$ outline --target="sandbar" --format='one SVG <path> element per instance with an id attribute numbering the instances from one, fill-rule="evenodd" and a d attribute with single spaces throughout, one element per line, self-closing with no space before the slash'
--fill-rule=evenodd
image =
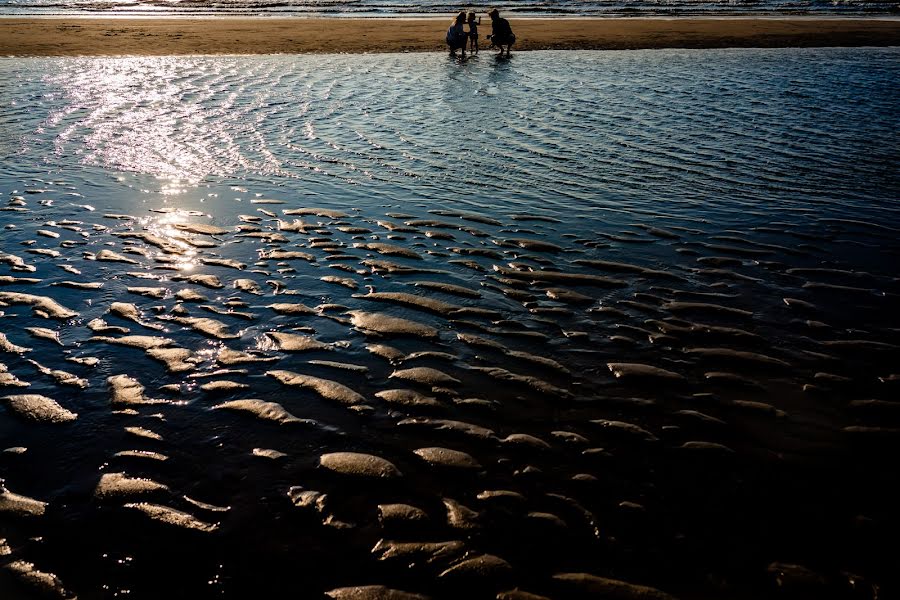
<path id="1" fill-rule="evenodd" d="M 78 56 L 171 55 L 424 52 L 445 50 L 444 37 L 450 18 L 392 19 L 356 18 L 81 18 L 63 17 L 11 18 L 0 18 L 0 56 Z M 513 50 L 579 49 L 583 50 L 673 48 L 900 46 L 900 20 L 867 18 L 688 18 L 664 19 L 644 18 L 518 19 L 513 16 L 510 20 L 518 40 Z M 480 29 L 482 49 L 488 46 L 490 22 L 485 18 Z"/>

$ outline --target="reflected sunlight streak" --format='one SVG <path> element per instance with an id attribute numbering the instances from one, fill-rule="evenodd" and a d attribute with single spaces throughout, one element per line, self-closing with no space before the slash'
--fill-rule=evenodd
<path id="1" fill-rule="evenodd" d="M 56 154 L 64 154 L 69 143 L 83 142 L 87 150 L 83 159 L 86 163 L 151 175 L 173 182 L 194 186 L 208 176 L 227 174 L 231 169 L 221 162 L 223 157 L 239 155 L 231 133 L 242 127 L 234 123 L 235 115 L 223 117 L 222 99 L 212 87 L 198 88 L 195 77 L 215 76 L 215 67 L 208 63 L 195 65 L 193 77 L 183 77 L 183 64 L 166 57 L 142 57 L 138 58 L 97 58 L 74 61 L 69 69 L 47 78 L 61 86 L 70 99 L 70 106 L 48 116 L 49 124 L 67 123 L 64 133 L 57 141 Z M 163 193 L 170 195 L 182 193 L 184 189 L 174 184 L 163 187 Z"/>
<path id="2" fill-rule="evenodd" d="M 191 238 L 175 226 L 179 224 L 187 224 L 195 211 L 190 211 L 179 209 L 173 209 L 158 216 L 140 219 L 144 230 L 179 248 L 182 252 L 176 255 L 176 261 L 171 264 L 181 271 L 187 271 L 195 269 L 199 264 L 199 253 L 191 242 Z"/>

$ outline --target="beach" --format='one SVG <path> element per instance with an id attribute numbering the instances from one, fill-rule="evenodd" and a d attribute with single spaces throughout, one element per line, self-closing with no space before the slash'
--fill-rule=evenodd
<path id="1" fill-rule="evenodd" d="M 0 352 L 0 599 L 235 600 L 294 597 L 317 600 L 558 600 L 608 598 L 655 600 L 873 600 L 900 596 L 896 562 L 888 552 L 899 530 L 896 457 L 900 451 L 900 217 L 896 135 L 900 127 L 900 48 L 732 48 L 741 45 L 895 44 L 896 21 L 826 19 L 510 20 L 524 50 L 502 59 L 487 51 L 465 61 L 448 57 L 442 40 L 449 20 L 0 19 Z M 602 47 L 639 49 L 625 52 L 561 50 Z"/>
<path id="2" fill-rule="evenodd" d="M 193 19 L 185 18 L 135 19 L 127 18 L 5 18 L 0 21 L 0 56 L 75 56 L 229 54 L 351 53 L 372 52 L 422 52 L 443 50 L 449 16 L 445 19 L 381 19 L 327 18 L 317 19 L 239 18 Z M 900 21 L 873 19 L 807 18 L 551 19 L 512 19 L 511 23 L 518 39 L 514 50 L 571 49 L 585 50 L 670 48 L 891 46 L 900 44 Z M 481 26 L 482 48 L 487 47 L 491 21 L 485 17 Z"/>

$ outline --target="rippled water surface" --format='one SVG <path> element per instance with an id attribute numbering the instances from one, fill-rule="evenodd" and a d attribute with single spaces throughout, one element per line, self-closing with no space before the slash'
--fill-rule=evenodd
<path id="1" fill-rule="evenodd" d="M 407 0 L 0 0 L 0 14 L 10 15 L 155 16 L 278 16 L 400 17 L 419 15 L 451 15 L 463 8 L 482 12 L 497 5 L 489 0 L 471 0 L 463 4 L 449 3 L 445 0 L 421 0 L 414 2 Z M 501 7 L 510 14 L 548 17 L 559 16 L 678 16 L 701 15 L 874 15 L 897 14 L 900 4 L 895 0 L 515 0 Z"/>
<path id="2" fill-rule="evenodd" d="M 492 598 L 515 587 L 550 598 L 601 597 L 609 578 L 655 587 L 682 598 L 881 598 L 895 591 L 893 560 L 878 551 L 898 525 L 894 490 L 898 426 L 898 145 L 900 51 L 892 49 L 523 52 L 503 62 L 485 54 L 461 64 L 440 54 L 216 58 L 0 59 L 0 216 L 0 495 L 0 596 L 100 598 L 313 598 L 346 586 L 382 585 L 435 598 Z"/>

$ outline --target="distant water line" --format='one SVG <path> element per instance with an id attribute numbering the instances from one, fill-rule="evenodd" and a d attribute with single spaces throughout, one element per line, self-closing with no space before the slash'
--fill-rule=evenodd
<path id="1" fill-rule="evenodd" d="M 195 0 L 0 0 L 0 16 L 31 15 L 128 16 L 156 17 L 165 16 L 281 16 L 310 17 L 399 17 L 449 15 L 461 9 L 483 12 L 497 4 L 489 0 L 471 0 L 458 5 L 444 0 L 425 0 L 418 2 L 407 0 Z M 518 0 L 501 6 L 509 15 L 538 17 L 648 17 L 805 15 L 828 16 L 899 15 L 900 2 L 893 0 L 587 0 Z"/>

